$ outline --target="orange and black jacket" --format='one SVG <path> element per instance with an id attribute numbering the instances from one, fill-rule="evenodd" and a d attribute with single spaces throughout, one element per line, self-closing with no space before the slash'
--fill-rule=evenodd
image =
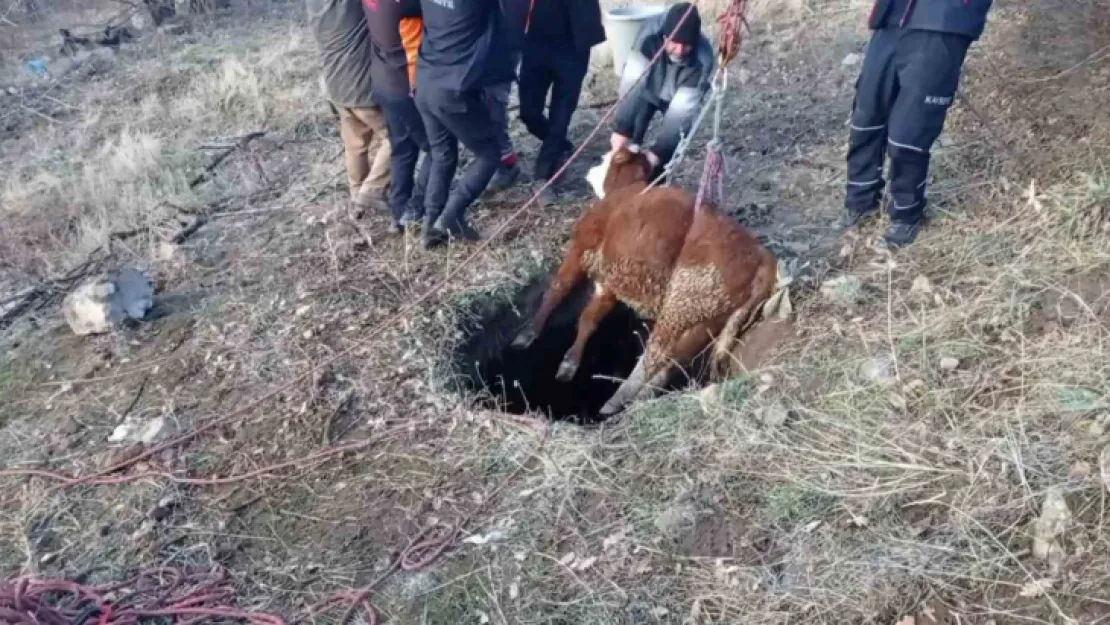
<path id="1" fill-rule="evenodd" d="M 407 95 L 415 85 L 416 62 L 423 31 L 420 0 L 364 0 L 373 53 L 371 68 L 373 91 L 395 97 Z"/>

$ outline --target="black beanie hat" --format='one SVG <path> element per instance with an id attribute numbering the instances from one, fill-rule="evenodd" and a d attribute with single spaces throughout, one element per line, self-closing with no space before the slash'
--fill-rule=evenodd
<path id="1" fill-rule="evenodd" d="M 664 36 L 671 36 L 672 40 L 678 43 L 692 46 L 698 44 L 701 28 L 701 19 L 696 7 L 691 8 L 690 2 L 681 2 L 671 7 L 668 11 L 664 20 L 663 29 Z M 689 14 L 683 22 L 682 18 L 689 9 Z M 678 25 L 682 21 L 681 27 Z"/>

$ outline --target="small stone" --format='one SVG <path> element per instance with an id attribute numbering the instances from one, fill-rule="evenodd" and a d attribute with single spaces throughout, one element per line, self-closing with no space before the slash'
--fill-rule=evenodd
<path id="1" fill-rule="evenodd" d="M 1058 539 L 1062 536 L 1069 526 L 1072 516 L 1066 501 L 1061 491 L 1055 488 L 1048 491 L 1043 502 L 1040 516 L 1035 520 L 1033 530 L 1034 537 L 1032 553 L 1035 558 L 1047 561 L 1053 574 L 1058 571 L 1066 554 Z"/>
<path id="2" fill-rule="evenodd" d="M 1099 437 L 1105 434 L 1108 428 L 1108 424 L 1103 418 L 1097 418 L 1090 422 L 1089 429 L 1090 434 L 1094 436 Z"/>
<path id="3" fill-rule="evenodd" d="M 131 268 L 126 268 L 106 276 L 89 280 L 67 295 L 63 303 L 63 312 L 68 325 L 75 334 L 82 336 L 108 332 L 117 324 L 128 318 L 142 319 L 153 304 L 153 284 L 144 272 Z"/>
<path id="4" fill-rule="evenodd" d="M 171 23 L 165 24 L 159 28 L 159 31 L 165 34 L 175 36 L 182 35 L 186 33 L 188 29 L 187 25 L 181 22 L 173 22 Z"/>
<path id="5" fill-rule="evenodd" d="M 888 398 L 892 406 L 899 410 L 905 410 L 907 407 L 907 403 L 904 397 L 896 393 L 892 393 Z"/>
<path id="6" fill-rule="evenodd" d="M 889 353 L 883 352 L 869 359 L 862 364 L 859 371 L 861 377 L 873 383 L 886 384 L 894 381 L 894 362 Z"/>
<path id="7" fill-rule="evenodd" d="M 860 64 L 863 59 L 863 55 L 858 53 L 850 53 L 843 58 L 841 65 L 844 67 L 852 67 Z"/>
<path id="8" fill-rule="evenodd" d="M 168 419 L 164 417 L 157 417 L 146 424 L 139 434 L 138 441 L 148 445 L 164 441 L 174 434 L 175 428 L 172 422 Z"/>
<path id="9" fill-rule="evenodd" d="M 777 403 L 760 408 L 757 414 L 760 421 L 764 426 L 771 427 L 779 427 L 783 425 L 788 421 L 790 414 L 789 410 L 779 403 Z"/>
<path id="10" fill-rule="evenodd" d="M 133 420 L 126 420 L 115 428 L 112 433 L 108 438 L 109 442 L 117 443 L 132 440 L 136 431 L 138 430 L 138 423 Z"/>
<path id="11" fill-rule="evenodd" d="M 1082 461 L 1077 461 L 1070 466 L 1069 475 L 1074 478 L 1081 479 L 1087 478 L 1091 472 L 1091 466 L 1088 462 Z"/>
<path id="12" fill-rule="evenodd" d="M 922 274 L 915 279 L 911 288 L 911 293 L 924 294 L 933 294 L 933 289 L 931 283 L 927 277 Z"/>
<path id="13" fill-rule="evenodd" d="M 159 244 L 156 255 L 159 261 L 169 264 L 182 264 L 184 261 L 184 253 L 180 245 L 168 241 L 164 241 Z"/>
<path id="14" fill-rule="evenodd" d="M 959 359 L 952 357 L 945 357 L 941 359 L 939 364 L 941 369 L 948 372 L 955 371 L 960 365 Z"/>

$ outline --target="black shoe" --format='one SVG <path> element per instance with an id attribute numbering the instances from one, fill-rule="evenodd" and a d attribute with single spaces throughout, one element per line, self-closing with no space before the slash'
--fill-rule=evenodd
<path id="1" fill-rule="evenodd" d="M 543 208 L 551 207 L 559 198 L 555 192 L 554 184 L 548 184 L 549 180 L 537 180 L 537 182 L 533 192 L 536 193 L 536 204 Z M 545 183 L 548 186 L 544 187 Z"/>
<path id="2" fill-rule="evenodd" d="M 501 164 L 484 191 L 484 195 L 492 195 L 508 189 L 513 186 L 519 177 L 521 169 L 518 163 L 510 165 Z"/>
<path id="3" fill-rule="evenodd" d="M 914 242 L 923 224 L 923 218 L 912 222 L 895 221 L 891 222 L 884 236 L 884 241 L 888 247 L 893 248 L 905 247 Z"/>
<path id="4" fill-rule="evenodd" d="M 865 209 L 861 209 L 853 207 L 846 207 L 841 219 L 840 225 L 842 229 L 850 228 L 859 224 L 867 218 L 878 213 L 879 209 L 878 204 Z"/>
<path id="5" fill-rule="evenodd" d="M 543 182 L 551 178 L 563 168 L 575 151 L 575 146 L 568 141 L 564 145 L 561 151 L 556 157 L 553 163 L 549 165 L 546 163 L 537 161 L 534 166 L 533 171 L 533 178 L 539 182 Z"/>
<path id="6" fill-rule="evenodd" d="M 446 222 L 441 218 L 429 229 L 425 230 L 423 241 L 425 249 L 430 249 L 449 241 L 476 242 L 480 240 L 480 234 L 464 219 L 459 219 Z"/>

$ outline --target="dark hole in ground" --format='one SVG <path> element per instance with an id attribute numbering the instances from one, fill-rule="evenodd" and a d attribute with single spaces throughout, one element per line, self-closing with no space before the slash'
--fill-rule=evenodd
<path id="1" fill-rule="evenodd" d="M 581 365 L 574 379 L 567 384 L 554 378 L 565 352 L 573 343 L 577 330 L 577 320 L 594 286 L 586 280 L 554 311 L 542 333 L 528 349 L 518 351 L 510 345 L 516 334 L 537 307 L 548 281 L 538 280 L 523 288 L 512 301 L 499 305 L 483 317 L 457 350 L 455 359 L 465 391 L 480 394 L 479 404 L 517 414 L 533 411 L 545 413 L 553 418 L 588 425 L 600 422 L 599 410 L 634 368 L 649 334 L 649 324 L 639 319 L 629 307 L 620 304 L 606 316 L 587 344 Z M 677 373 L 668 388 L 674 388 L 688 379 Z"/>

